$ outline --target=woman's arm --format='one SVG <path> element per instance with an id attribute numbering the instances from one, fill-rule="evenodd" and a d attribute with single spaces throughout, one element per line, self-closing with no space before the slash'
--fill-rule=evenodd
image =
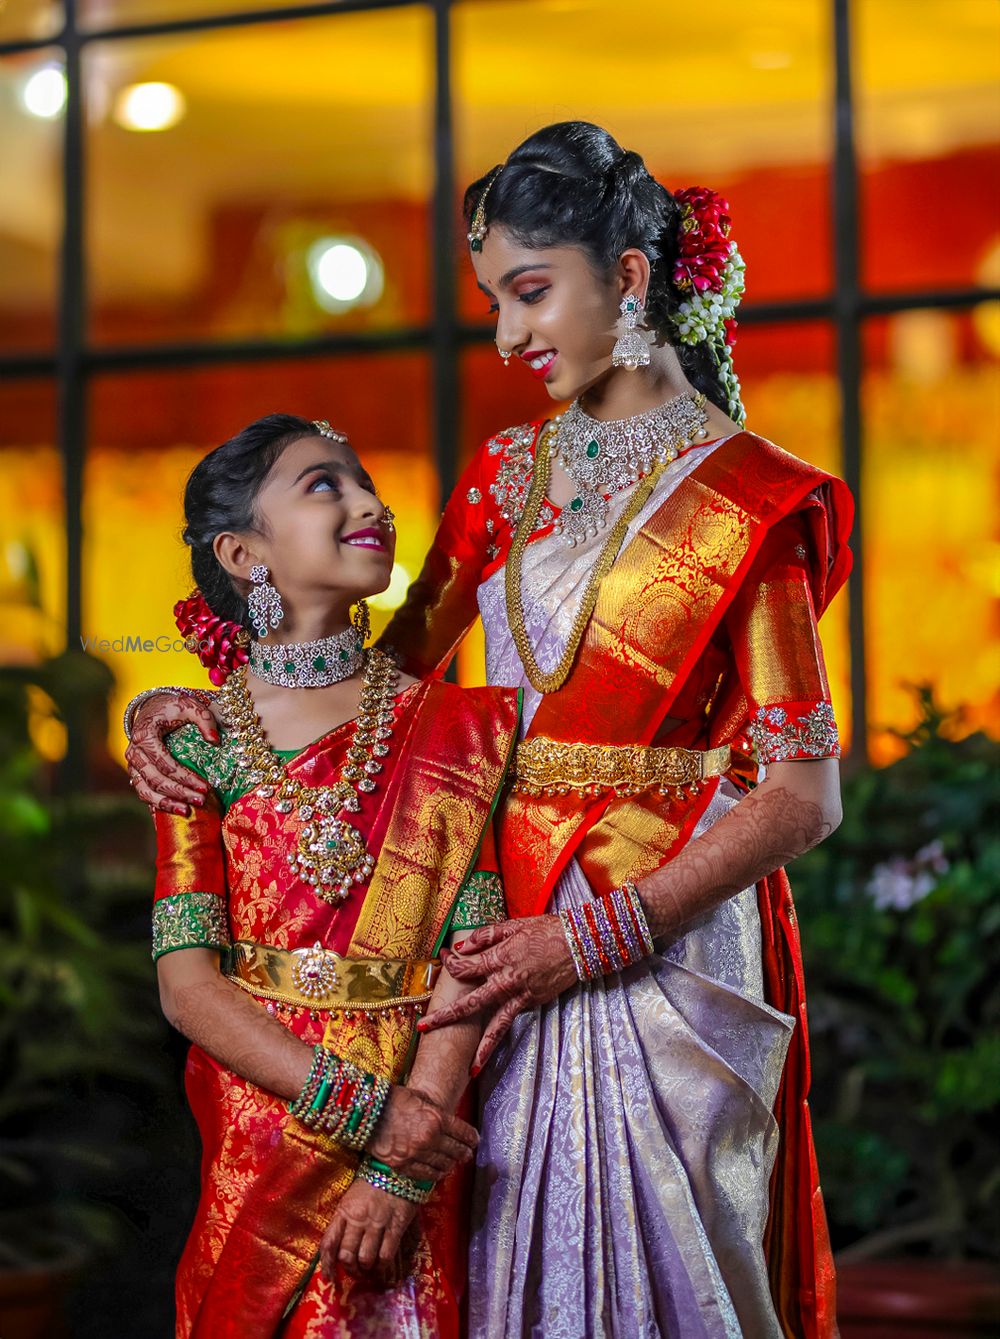
<path id="1" fill-rule="evenodd" d="M 761 880 L 823 840 L 840 822 L 839 771 L 836 758 L 772 763 L 764 780 L 698 839 L 688 842 L 674 859 L 637 886 L 654 936 L 674 938 L 688 922 L 706 914 L 724 900 Z M 477 1073 L 519 1012 L 546 1002 L 578 982 L 559 916 L 544 915 L 487 927 L 472 934 L 460 949 L 444 957 L 451 975 L 476 989 L 418 1024 L 421 1031 L 429 1031 L 465 1021 L 480 1010 L 493 1011 L 475 1057 L 473 1073 Z"/>
<path id="2" fill-rule="evenodd" d="M 731 652 L 732 670 L 716 716 L 729 723 L 724 739 L 745 728 L 766 771 L 763 781 L 705 832 L 637 887 L 653 936 L 671 937 L 743 888 L 749 887 L 823 840 L 840 822 L 838 742 L 815 613 L 827 559 L 825 550 L 819 557 L 809 516 L 805 513 L 787 516 L 770 531 L 723 621 Z M 428 1029 L 447 1025 L 474 1009 L 493 1008 L 474 1066 L 480 1066 L 520 1010 L 542 1003 L 578 981 L 558 916 L 540 916 L 475 934 L 448 965 L 455 977 L 481 984 L 465 999 L 420 1025 Z"/>
<path id="3" fill-rule="evenodd" d="M 396 611 L 378 643 L 385 649 L 394 651 L 404 669 L 420 678 L 443 671 L 468 629 L 478 617 L 477 592 L 491 540 L 486 518 L 489 478 L 485 443 L 475 454 L 449 498 L 434 539 L 421 571 L 409 588 L 403 605 Z"/>
<path id="4" fill-rule="evenodd" d="M 729 897 L 754 884 L 823 841 L 841 822 L 839 760 L 833 757 L 772 763 L 763 781 L 696 840 L 688 842 L 675 858 L 637 885 L 640 897 L 654 937 L 675 937 L 688 922 L 706 914 Z"/>

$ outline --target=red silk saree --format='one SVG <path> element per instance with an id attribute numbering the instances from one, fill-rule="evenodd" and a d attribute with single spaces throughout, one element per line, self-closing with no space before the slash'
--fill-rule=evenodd
<path id="1" fill-rule="evenodd" d="M 449 929 L 502 917 L 502 890 L 497 873 L 491 822 L 517 730 L 518 695 L 504 690 L 464 690 L 440 683 L 421 683 L 397 697 L 394 742 L 374 795 L 364 795 L 355 822 L 377 862 L 370 884 L 356 886 L 338 908 L 320 899 L 288 869 L 287 857 L 297 839 L 295 818 L 280 814 L 240 776 L 230 737 L 211 747 L 189 726 L 171 739 L 173 751 L 214 786 L 204 810 L 184 819 L 158 812 L 154 955 L 194 946 L 217 947 L 225 960 L 229 945 L 241 940 L 293 951 L 319 945 L 351 959 L 430 960 Z M 207 1339 L 224 1335 L 324 1339 L 412 1333 L 456 1337 L 465 1275 L 465 1190 L 458 1176 L 447 1177 L 420 1215 L 407 1243 L 401 1279 L 387 1288 L 339 1274 L 331 1284 L 314 1272 L 287 1321 L 281 1319 L 308 1271 L 338 1200 L 353 1179 L 358 1157 L 294 1121 L 283 1101 L 222 1066 L 194 1045 L 186 1069 L 186 1090 L 203 1140 L 200 1201 L 177 1277 L 177 1335 Z M 417 1008 L 408 1002 L 391 1007 L 321 1010 L 275 1004 L 265 990 L 249 992 L 304 1043 L 322 1042 L 363 1067 L 403 1082 L 413 1057 Z M 352 734 L 344 725 L 287 759 L 289 769 L 306 785 L 319 786 L 337 776 Z"/>

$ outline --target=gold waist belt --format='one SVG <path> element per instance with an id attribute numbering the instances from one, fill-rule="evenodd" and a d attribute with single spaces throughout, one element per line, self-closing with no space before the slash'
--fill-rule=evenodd
<path id="1" fill-rule="evenodd" d="M 346 958 L 317 944 L 310 948 L 287 950 L 248 941 L 237 941 L 223 953 L 223 971 L 227 978 L 250 993 L 269 1000 L 315 1010 L 338 1009 L 375 1010 L 425 1002 L 429 999 L 440 968 L 438 960 L 398 960 L 374 958 Z"/>
<path id="2" fill-rule="evenodd" d="M 539 736 L 520 744 L 516 750 L 514 790 L 528 795 L 580 793 L 594 795 L 610 790 L 621 796 L 653 790 L 663 794 L 682 787 L 698 788 L 700 781 L 726 773 L 730 765 L 731 751 L 729 745 L 703 751 L 672 747 L 621 746 L 562 742 Z"/>

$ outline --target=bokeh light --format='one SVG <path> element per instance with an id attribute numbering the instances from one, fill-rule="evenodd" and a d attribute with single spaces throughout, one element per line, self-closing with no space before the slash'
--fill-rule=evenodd
<path id="1" fill-rule="evenodd" d="M 49 64 L 31 74 L 22 91 L 22 102 L 27 111 L 38 118 L 53 119 L 62 113 L 66 104 L 67 90 L 65 74 L 61 66 L 54 64 Z"/>

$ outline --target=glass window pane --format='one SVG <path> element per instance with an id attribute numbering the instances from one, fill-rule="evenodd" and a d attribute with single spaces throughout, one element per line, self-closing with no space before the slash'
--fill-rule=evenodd
<path id="1" fill-rule="evenodd" d="M 62 649 L 65 638 L 65 527 L 61 463 L 56 443 L 56 396 L 54 383 L 46 377 L 0 381 L 0 664 L 33 663 Z"/>
<path id="2" fill-rule="evenodd" d="M 52 0 L 6 0 L 0 6 L 0 40 L 9 41 L 45 39 L 56 34 L 64 23 L 63 5 Z"/>
<path id="3" fill-rule="evenodd" d="M 741 381 L 748 428 L 805 460 L 842 478 L 843 474 L 840 434 L 839 386 L 837 380 L 835 334 L 831 325 L 819 321 L 740 326 L 735 349 L 735 362 Z M 820 627 L 833 704 L 845 753 L 850 746 L 852 735 L 847 591 L 843 588 L 824 615 Z M 855 535 L 851 540 L 857 562 L 858 539 Z"/>
<path id="4" fill-rule="evenodd" d="M 864 401 L 865 588 L 869 710 L 876 758 L 887 761 L 901 750 L 889 729 L 910 729 L 918 719 L 913 684 L 931 684 L 942 707 L 961 710 L 961 730 L 1000 731 L 1000 709 L 997 702 L 996 603 L 997 559 L 996 444 L 1000 437 L 1000 398 L 996 368 L 1000 347 L 1000 317 L 995 309 L 984 308 L 972 313 L 919 310 L 871 321 L 866 327 Z"/>
<path id="5" fill-rule="evenodd" d="M 424 321 L 428 310 L 427 201 L 433 177 L 430 131 L 432 16 L 422 5 L 408 8 L 162 38 L 92 43 L 85 51 L 85 88 L 88 112 L 88 233 L 90 334 L 95 343 L 261 336 L 304 337 L 332 331 L 381 330 Z"/>
<path id="6" fill-rule="evenodd" d="M 863 272 L 866 285 L 880 290 L 997 284 L 1000 267 L 1000 91 L 1000 6 L 993 0 L 921 0 L 918 22 L 909 0 L 857 0 L 852 6 L 857 98 L 857 137 L 862 174 L 861 227 Z"/>
<path id="7" fill-rule="evenodd" d="M 262 414 L 281 410 L 327 419 L 348 433 L 385 499 L 397 513 L 397 568 L 390 591 L 372 600 L 373 626 L 378 632 L 421 565 L 439 519 L 439 493 L 430 437 L 429 366 L 423 355 L 399 354 L 205 369 L 96 376 L 91 394 L 91 438 L 85 478 L 84 628 L 86 636 L 111 642 L 133 636 L 154 642 L 153 651 L 127 651 L 123 645 L 98 652 L 115 672 L 117 687 L 112 710 L 112 731 L 117 731 L 115 714 L 135 692 L 154 683 L 206 684 L 206 674 L 195 657 L 176 646 L 172 606 L 192 588 L 187 553 L 180 540 L 183 488 L 187 475 L 202 455 Z"/>
<path id="8" fill-rule="evenodd" d="M 65 85 L 61 53 L 54 48 L 0 59 L 0 350 L 34 350 L 52 346 L 55 339 L 59 249 L 62 227 L 62 144 Z"/>
<path id="9" fill-rule="evenodd" d="M 749 11 L 739 0 L 724 0 L 712 8 L 710 21 L 697 6 L 645 5 L 640 14 L 641 62 L 628 42 L 609 45 L 609 35 L 620 31 L 623 10 L 611 0 L 466 0 L 453 9 L 457 177 L 460 190 L 502 159 L 529 133 L 552 122 L 582 117 L 607 127 L 624 146 L 641 152 L 651 172 L 671 188 L 708 185 L 730 199 L 734 233 L 747 263 L 748 301 L 823 293 L 832 285 L 829 221 L 829 167 L 831 144 L 830 0 L 761 0 Z M 473 285 L 467 258 L 462 265 L 462 312 L 467 319 L 486 321 L 484 300 Z"/>

